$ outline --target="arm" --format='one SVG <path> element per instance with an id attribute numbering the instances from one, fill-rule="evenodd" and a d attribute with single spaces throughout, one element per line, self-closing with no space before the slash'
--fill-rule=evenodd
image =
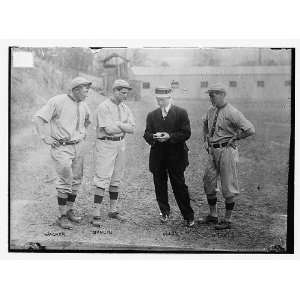
<path id="1" fill-rule="evenodd" d="M 98 108 L 96 116 L 97 121 L 97 125 L 99 128 L 103 128 L 107 135 L 110 135 L 119 134 L 123 132 L 119 127 L 119 126 L 111 121 L 110 113 L 105 106 L 101 105 Z"/>
<path id="2" fill-rule="evenodd" d="M 206 142 L 208 142 L 209 129 L 208 128 L 208 123 L 207 114 L 203 119 L 203 125 L 202 130 L 204 144 Z"/>
<path id="3" fill-rule="evenodd" d="M 146 124 L 146 128 L 143 136 L 146 141 L 149 145 L 153 145 L 157 142 L 156 141 L 153 137 L 153 134 L 155 134 L 152 123 L 152 121 L 150 113 L 147 115 Z"/>
<path id="4" fill-rule="evenodd" d="M 255 129 L 252 123 L 244 117 L 244 116 L 241 112 L 237 111 L 235 117 L 234 122 L 233 122 L 237 129 L 237 131 L 236 133 L 228 143 L 228 147 L 229 146 L 237 140 L 245 139 L 246 138 L 255 134 Z"/>
<path id="5" fill-rule="evenodd" d="M 134 133 L 135 125 L 134 119 L 132 114 L 130 110 L 128 108 L 128 116 L 126 121 L 124 122 L 118 122 L 117 125 L 124 133 L 128 133 L 130 134 Z"/>
<path id="6" fill-rule="evenodd" d="M 57 115 L 57 105 L 56 98 L 53 98 L 48 101 L 46 105 L 45 105 L 34 115 L 33 120 L 34 126 L 35 124 L 36 131 L 39 136 L 44 143 L 50 145 L 54 147 L 59 145 L 58 141 L 57 141 L 51 137 L 50 137 L 47 129 L 48 125 L 46 125 L 53 117 Z"/>
<path id="7" fill-rule="evenodd" d="M 170 137 L 169 139 L 170 143 L 180 143 L 184 142 L 190 138 L 191 134 L 190 122 L 188 116 L 187 112 L 184 110 L 182 110 L 180 116 L 180 128 L 175 132 L 170 133 Z"/>
<path id="8" fill-rule="evenodd" d="M 47 121 L 38 116 L 34 116 L 33 118 L 33 122 L 35 126 L 37 134 L 45 144 L 50 145 L 54 147 L 59 145 L 58 141 L 57 141 L 51 137 L 47 134 Z"/>

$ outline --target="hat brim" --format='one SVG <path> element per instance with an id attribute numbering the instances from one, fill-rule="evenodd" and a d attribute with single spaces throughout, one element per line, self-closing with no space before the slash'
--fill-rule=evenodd
<path id="1" fill-rule="evenodd" d="M 226 91 L 224 90 L 216 90 L 212 89 L 214 90 L 208 90 L 204 93 L 208 93 L 207 94 L 211 92 L 222 92 L 226 93 Z"/>
<path id="2" fill-rule="evenodd" d="M 171 96 L 171 94 L 155 94 L 155 97 L 160 98 L 170 98 Z"/>
<path id="3" fill-rule="evenodd" d="M 118 88 L 124 88 L 130 90 L 132 90 L 132 87 L 122 86 L 116 86 L 114 87 L 113 88 L 113 89 Z"/>

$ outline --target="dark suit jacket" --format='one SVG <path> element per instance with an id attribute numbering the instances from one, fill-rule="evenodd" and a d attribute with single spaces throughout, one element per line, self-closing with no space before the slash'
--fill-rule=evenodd
<path id="1" fill-rule="evenodd" d="M 190 122 L 186 110 L 174 105 L 172 105 L 168 113 L 167 117 L 163 120 L 161 109 L 159 108 L 149 113 L 147 117 L 146 126 L 144 137 L 147 142 L 151 147 L 149 161 L 149 168 L 152 173 L 164 167 L 171 168 L 177 168 L 183 171 L 188 165 L 188 150 L 185 141 L 189 139 L 191 134 Z M 162 143 L 154 140 L 152 135 L 158 132 L 168 132 L 171 138 L 167 141 Z"/>

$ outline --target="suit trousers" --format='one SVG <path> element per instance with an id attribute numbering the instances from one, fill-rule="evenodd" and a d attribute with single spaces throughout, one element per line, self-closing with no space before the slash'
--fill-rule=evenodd
<path id="1" fill-rule="evenodd" d="M 194 220 L 194 213 L 192 208 L 190 204 L 190 199 L 187 185 L 185 184 L 184 169 L 179 168 L 175 167 L 162 167 L 164 166 L 155 169 L 152 173 L 154 182 L 156 197 L 160 210 L 162 214 L 170 214 L 170 207 L 168 201 L 168 177 L 169 177 L 174 195 L 179 208 L 184 220 Z"/>

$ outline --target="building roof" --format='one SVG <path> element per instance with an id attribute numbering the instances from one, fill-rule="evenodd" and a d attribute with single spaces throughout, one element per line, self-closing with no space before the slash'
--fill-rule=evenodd
<path id="1" fill-rule="evenodd" d="M 147 76 L 156 75 L 227 75 L 256 74 L 291 74 L 291 67 L 284 65 L 280 65 L 278 66 L 214 66 L 192 67 L 175 68 L 173 67 L 131 67 L 132 74 L 138 76 L 142 76 L 149 75 Z"/>

